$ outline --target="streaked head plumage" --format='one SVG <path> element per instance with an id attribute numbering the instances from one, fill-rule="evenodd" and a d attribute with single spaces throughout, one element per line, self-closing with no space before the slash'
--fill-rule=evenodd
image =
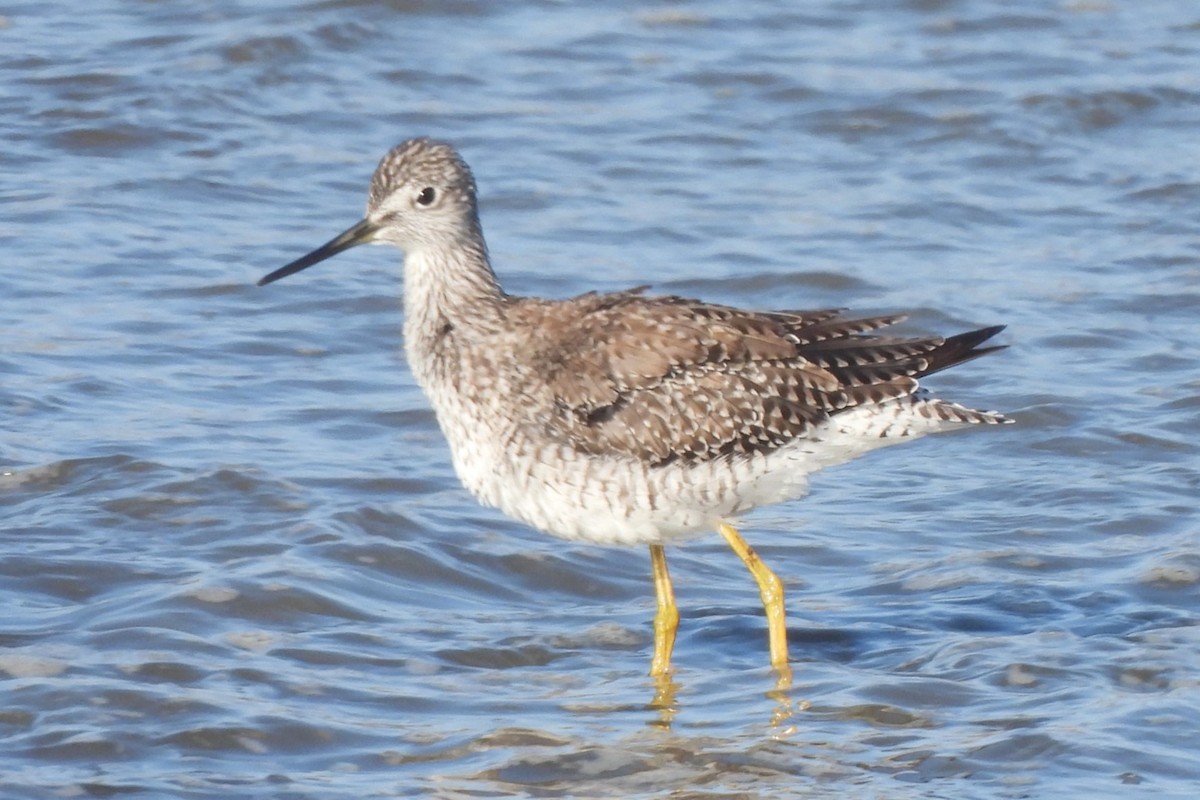
<path id="1" fill-rule="evenodd" d="M 426 188 L 432 188 L 435 192 L 452 194 L 458 202 L 474 204 L 476 188 L 470 168 L 452 145 L 441 141 L 422 137 L 407 140 L 392 148 L 381 160 L 373 175 L 369 190 L 368 213 L 380 207 L 400 189 L 416 187 L 418 194 Z"/>

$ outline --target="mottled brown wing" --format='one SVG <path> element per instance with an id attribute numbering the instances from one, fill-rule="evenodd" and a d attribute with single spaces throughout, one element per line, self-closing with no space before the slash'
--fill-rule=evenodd
<path id="1" fill-rule="evenodd" d="M 771 451 L 807 434 L 815 426 L 843 409 L 909 395 L 917 388 L 916 377 L 935 367 L 934 356 L 949 343 L 939 337 L 916 339 L 870 336 L 871 332 L 902 320 L 898 315 L 849 319 L 836 310 L 756 313 L 674 297 L 644 297 L 639 291 L 605 295 L 589 294 L 559 305 L 529 301 L 520 308 L 523 329 L 541 331 L 529 359 L 529 395 L 545 394 L 550 416 L 542 421 L 550 435 L 584 452 L 597 455 L 628 455 L 656 464 Z M 972 356 L 974 341 L 939 359 L 937 369 Z"/>

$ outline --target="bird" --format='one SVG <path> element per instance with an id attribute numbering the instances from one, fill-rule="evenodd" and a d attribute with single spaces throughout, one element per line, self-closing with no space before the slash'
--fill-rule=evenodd
<path id="1" fill-rule="evenodd" d="M 384 155 L 370 181 L 365 217 L 341 234 L 257 281 L 262 287 L 361 244 L 387 244 L 403 250 L 404 344 L 407 362 L 437 417 L 458 479 L 475 498 L 538 530 L 572 541 L 648 547 L 656 600 L 651 676 L 669 677 L 679 617 L 664 548 L 714 528 L 746 566 L 757 584 L 767 624 L 770 666 L 790 675 L 783 583 L 735 528 L 735 519 L 755 508 L 803 497 L 810 475 L 873 450 L 941 431 L 1012 421 L 999 412 L 975 410 L 934 396 L 920 383 L 927 376 L 1004 348 L 985 344 L 1006 327 L 1000 324 L 951 335 L 901 336 L 882 331 L 906 319 L 902 314 L 853 316 L 843 309 L 755 311 L 678 296 L 650 294 L 645 286 L 617 292 L 589 292 L 564 300 L 507 294 L 493 269 L 481 226 L 475 178 L 458 150 L 444 141 L 423 137 L 405 140 Z"/>

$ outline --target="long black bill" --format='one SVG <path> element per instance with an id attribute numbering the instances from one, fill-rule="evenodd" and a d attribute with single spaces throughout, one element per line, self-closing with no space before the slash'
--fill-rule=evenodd
<path id="1" fill-rule="evenodd" d="M 350 248 L 371 241 L 378 228 L 376 224 L 364 219 L 311 252 L 270 273 L 258 281 L 257 286 L 263 286 L 312 266 Z"/>

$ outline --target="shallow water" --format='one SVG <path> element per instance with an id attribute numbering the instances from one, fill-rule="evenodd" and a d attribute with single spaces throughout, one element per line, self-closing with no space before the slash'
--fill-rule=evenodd
<path id="1" fill-rule="evenodd" d="M 1200 11 L 1185 3 L 1005 2 L 624 4 L 352 2 L 184 5 L 107 1 L 80 15 L 34 3 L 9 6 L 0 20 L 0 242 L 0 608 L 0 796 L 341 797 L 1192 797 L 1199 778 L 1200 362 L 1195 345 L 1200 307 L 1195 131 L 1200 120 Z M 943 396 L 1012 413 L 1019 424 L 894 447 L 817 477 L 811 498 L 750 515 L 743 531 L 787 582 L 795 684 L 776 693 L 755 586 L 715 535 L 670 552 L 683 617 L 670 698 L 657 704 L 648 668 L 653 598 L 645 549 L 605 549 L 548 539 L 475 504 L 455 482 L 438 429 L 402 360 L 398 254 L 365 248 L 265 290 L 252 282 L 358 219 L 374 162 L 394 142 L 419 133 L 453 139 L 477 171 L 491 252 L 509 291 L 556 296 L 639 284 L 738 305 L 914 311 L 906 330 L 943 332 L 1004 321 L 1009 350 L 931 380 Z"/>

